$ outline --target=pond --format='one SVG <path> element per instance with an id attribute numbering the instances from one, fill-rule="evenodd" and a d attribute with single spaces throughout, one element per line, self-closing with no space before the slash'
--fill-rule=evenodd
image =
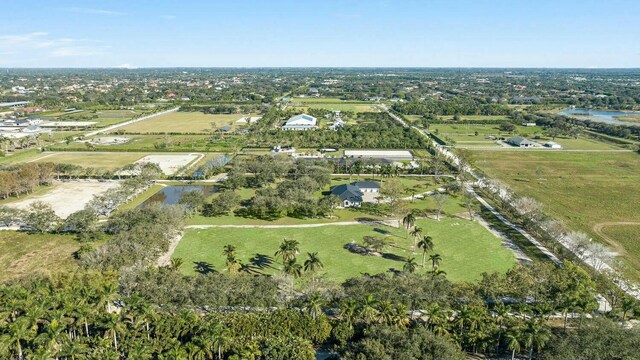
<path id="1" fill-rule="evenodd" d="M 173 205 L 178 203 L 183 194 L 193 191 L 202 191 L 206 197 L 208 197 L 217 191 L 217 187 L 209 185 L 177 185 L 175 186 L 168 186 L 159 191 L 142 203 L 139 207 L 144 207 L 152 204 Z"/>
<path id="2" fill-rule="evenodd" d="M 623 125 L 640 126 L 640 123 L 636 122 L 618 120 L 617 118 L 628 116 L 633 116 L 640 117 L 640 112 L 607 110 L 596 110 L 575 108 L 577 109 L 567 109 L 559 112 L 559 115 L 573 116 L 581 120 L 588 120 L 596 122 L 601 122 L 614 125 Z"/>

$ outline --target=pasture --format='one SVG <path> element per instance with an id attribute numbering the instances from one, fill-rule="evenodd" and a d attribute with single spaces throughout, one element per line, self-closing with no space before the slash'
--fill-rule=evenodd
<path id="1" fill-rule="evenodd" d="M 473 153 L 474 164 L 491 177 L 499 179 L 510 186 L 519 195 L 532 197 L 545 205 L 545 211 L 555 218 L 564 222 L 572 229 L 585 232 L 595 239 L 606 241 L 596 230 L 599 224 L 615 222 L 640 222 L 640 164 L 640 156 L 634 153 L 562 152 L 543 151 L 491 152 L 477 151 Z M 614 248 L 623 247 L 622 258 L 636 263 L 640 258 L 640 246 L 627 236 L 616 238 L 621 234 L 615 230 L 610 240 Z M 636 279 L 640 279 L 640 266 L 636 266 L 633 271 Z"/>
<path id="2" fill-rule="evenodd" d="M 549 141 L 553 141 L 560 144 L 564 149 L 571 150 L 616 150 L 620 148 L 610 144 L 599 141 L 583 136 L 577 138 L 559 137 L 553 139 L 545 134 L 544 129 L 540 127 L 533 127 L 517 126 L 513 133 L 504 132 L 499 129 L 499 125 L 493 124 L 481 125 L 483 124 L 434 124 L 430 126 L 430 131 L 441 139 L 445 141 L 449 139 L 454 141 L 457 147 L 490 147 L 501 148 L 491 137 L 498 138 L 507 138 L 515 136 L 523 136 L 542 144 Z"/>
<path id="3" fill-rule="evenodd" d="M 172 257 L 184 259 L 183 273 L 194 274 L 196 262 L 207 264 L 215 271 L 226 271 L 223 247 L 228 244 L 236 246 L 237 259 L 243 264 L 248 265 L 249 270 L 259 273 L 274 274 L 279 272 L 282 265 L 274 255 L 283 239 L 293 239 L 300 242 L 300 252 L 298 262 L 303 264 L 307 252 L 317 252 L 325 267 L 315 275 L 336 283 L 366 273 L 375 274 L 402 270 L 406 258 L 415 256 L 417 262 L 421 264 L 421 252 L 413 254 L 411 250 L 413 240 L 405 238 L 405 230 L 380 225 L 376 226 L 366 225 L 331 225 L 322 227 L 276 228 L 224 228 L 188 229 Z M 447 272 L 447 277 L 454 281 L 471 281 L 479 279 L 482 272 L 504 272 L 515 264 L 514 254 L 502 245 L 502 240 L 497 238 L 478 223 L 455 218 L 448 218 L 440 221 L 426 220 L 419 220 L 417 225 L 427 229 L 435 244 L 434 252 L 441 255 L 442 260 L 440 268 Z M 362 245 L 362 236 L 375 236 L 384 237 L 389 245 L 382 251 L 384 256 L 365 256 L 350 252 L 343 246 L 352 241 Z M 428 261 L 425 268 L 418 268 L 418 272 L 426 272 L 432 268 Z"/>
<path id="4" fill-rule="evenodd" d="M 0 278 L 0 282 L 6 281 L 37 274 L 48 275 L 58 272 L 72 270 L 78 266 L 73 258 L 73 253 L 78 250 L 80 244 L 70 235 L 48 234 L 30 234 L 25 232 L 9 231 L 0 231 L 0 238 Z"/>
<path id="5" fill-rule="evenodd" d="M 173 112 L 128 125 L 119 129 L 129 133 L 212 133 L 214 130 L 228 125 L 234 127 L 236 120 L 245 115 L 239 114 L 205 114 L 201 112 Z"/>
<path id="6" fill-rule="evenodd" d="M 56 152 L 52 153 L 43 153 L 32 161 L 38 162 L 46 162 L 70 164 L 77 165 L 88 168 L 99 168 L 109 170 L 116 170 L 121 168 L 124 166 L 136 162 L 148 154 L 144 153 L 111 153 L 89 152 Z"/>

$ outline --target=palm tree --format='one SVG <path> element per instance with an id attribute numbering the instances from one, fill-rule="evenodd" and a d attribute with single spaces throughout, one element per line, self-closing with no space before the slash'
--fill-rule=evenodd
<path id="1" fill-rule="evenodd" d="M 341 307 L 339 316 L 340 320 L 347 324 L 352 329 L 358 306 L 356 302 L 353 298 L 349 298 L 343 302 Z"/>
<path id="2" fill-rule="evenodd" d="M 440 263 L 442 259 L 440 255 L 438 254 L 432 254 L 434 255 L 430 255 L 429 258 L 432 263 L 432 270 L 434 270 L 439 267 Z"/>
<path id="3" fill-rule="evenodd" d="M 315 273 L 318 269 L 322 269 L 323 268 L 323 264 L 319 258 L 317 252 L 312 252 L 314 253 L 307 253 L 308 257 L 308 258 L 304 263 L 304 271 L 307 272 Z"/>
<path id="4" fill-rule="evenodd" d="M 325 302 L 319 293 L 315 292 L 307 296 L 305 300 L 306 308 L 314 321 L 318 315 L 322 313 L 322 306 Z"/>
<path id="5" fill-rule="evenodd" d="M 403 217 L 402 222 L 404 229 L 405 227 L 406 233 L 406 238 L 408 239 L 410 229 L 415 226 L 416 218 L 416 217 L 413 211 L 411 211 Z"/>
<path id="6" fill-rule="evenodd" d="M 275 252 L 275 257 L 282 257 L 283 264 L 295 258 L 295 257 L 299 252 L 299 242 L 295 240 L 290 240 L 284 239 L 280 245 L 279 250 Z"/>
<path id="7" fill-rule="evenodd" d="M 414 257 L 413 257 L 406 260 L 404 265 L 403 266 L 403 271 L 406 272 L 410 273 L 414 273 L 418 265 L 416 264 L 415 259 Z"/>
<path id="8" fill-rule="evenodd" d="M 410 234 L 413 238 L 414 244 L 413 242 L 413 247 L 412 249 L 415 254 L 416 245 L 417 241 L 418 238 L 422 237 L 422 228 L 418 227 L 419 226 L 414 226 L 413 229 Z"/>
<path id="9" fill-rule="evenodd" d="M 183 265 L 184 261 L 183 259 L 178 257 L 179 258 L 173 258 L 171 259 L 170 268 L 175 271 L 179 271 L 180 267 Z"/>
<path id="10" fill-rule="evenodd" d="M 213 335 L 212 339 L 213 341 L 213 345 L 217 350 L 218 355 L 218 359 L 223 359 L 223 355 L 224 351 L 228 348 L 230 341 L 230 333 L 229 329 L 220 323 L 217 323 L 213 329 Z"/>
<path id="11" fill-rule="evenodd" d="M 533 319 L 529 321 L 528 320 L 526 329 L 523 332 L 523 342 L 526 347 L 529 348 L 529 359 L 532 359 L 534 349 L 539 352 L 544 347 L 551 336 L 551 332 L 546 324 L 542 320 L 538 319 Z"/>
<path id="12" fill-rule="evenodd" d="M 418 242 L 417 247 L 423 250 L 422 259 L 422 267 L 424 268 L 425 264 L 426 256 L 428 252 L 433 251 L 434 246 L 432 237 L 427 235 L 428 236 L 424 236 L 422 240 Z"/>
<path id="13" fill-rule="evenodd" d="M 236 247 L 232 245 L 225 245 L 223 251 L 223 253 L 227 259 L 234 258 L 235 258 L 235 255 Z"/>
<path id="14" fill-rule="evenodd" d="M 377 315 L 377 311 L 375 307 L 377 303 L 373 295 L 370 294 L 363 298 L 359 310 L 359 314 L 362 319 L 367 323 L 372 321 Z"/>
<path id="15" fill-rule="evenodd" d="M 11 335 L 6 335 L 7 338 L 1 341 L 9 346 L 15 345 L 18 353 L 18 359 L 22 360 L 23 358 L 22 341 L 28 341 L 32 339 L 35 333 L 32 327 L 29 322 L 26 318 L 19 318 L 16 322 L 9 324 L 9 334 Z"/>
<path id="16" fill-rule="evenodd" d="M 510 359 L 514 360 L 515 358 L 515 353 L 520 351 L 521 349 L 520 339 L 519 341 L 520 334 L 519 333 L 514 331 L 514 332 L 507 333 L 506 336 L 507 346 L 508 350 L 512 351 L 512 358 Z"/>
<path id="17" fill-rule="evenodd" d="M 295 258 L 293 258 L 288 260 L 284 263 L 283 270 L 285 274 L 293 276 L 293 278 L 297 278 L 301 276 L 302 274 L 302 267 L 299 263 L 298 265 Z"/>

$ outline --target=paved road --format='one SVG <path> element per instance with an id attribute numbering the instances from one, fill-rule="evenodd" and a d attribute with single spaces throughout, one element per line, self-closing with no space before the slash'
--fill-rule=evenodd
<path id="1" fill-rule="evenodd" d="M 89 137 L 94 136 L 98 134 L 111 131 L 120 127 L 127 126 L 127 125 L 142 121 L 147 120 L 151 118 L 166 114 L 177 111 L 180 108 L 178 107 L 172 109 L 149 115 L 139 118 L 134 119 L 121 123 L 117 124 L 101 129 L 91 132 L 84 134 L 85 137 Z"/>
<path id="2" fill-rule="evenodd" d="M 399 220 L 386 220 L 384 221 L 360 221 L 338 222 L 329 223 L 307 224 L 279 225 L 230 225 L 226 224 L 214 225 L 189 225 L 185 228 L 196 229 L 219 228 L 263 228 L 267 229 L 272 228 L 313 228 L 331 226 L 340 226 L 363 225 L 381 225 L 395 227 L 399 227 Z"/>

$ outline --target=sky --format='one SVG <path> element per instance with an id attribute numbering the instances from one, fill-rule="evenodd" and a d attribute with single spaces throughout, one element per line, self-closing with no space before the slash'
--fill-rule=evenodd
<path id="1" fill-rule="evenodd" d="M 377 0 L 231 0 L 227 1 L 211 0 L 129 0 L 77 1 L 55 0 L 6 0 L 0 8 L 0 67 L 465 67 L 640 68 L 640 0 Z"/>

